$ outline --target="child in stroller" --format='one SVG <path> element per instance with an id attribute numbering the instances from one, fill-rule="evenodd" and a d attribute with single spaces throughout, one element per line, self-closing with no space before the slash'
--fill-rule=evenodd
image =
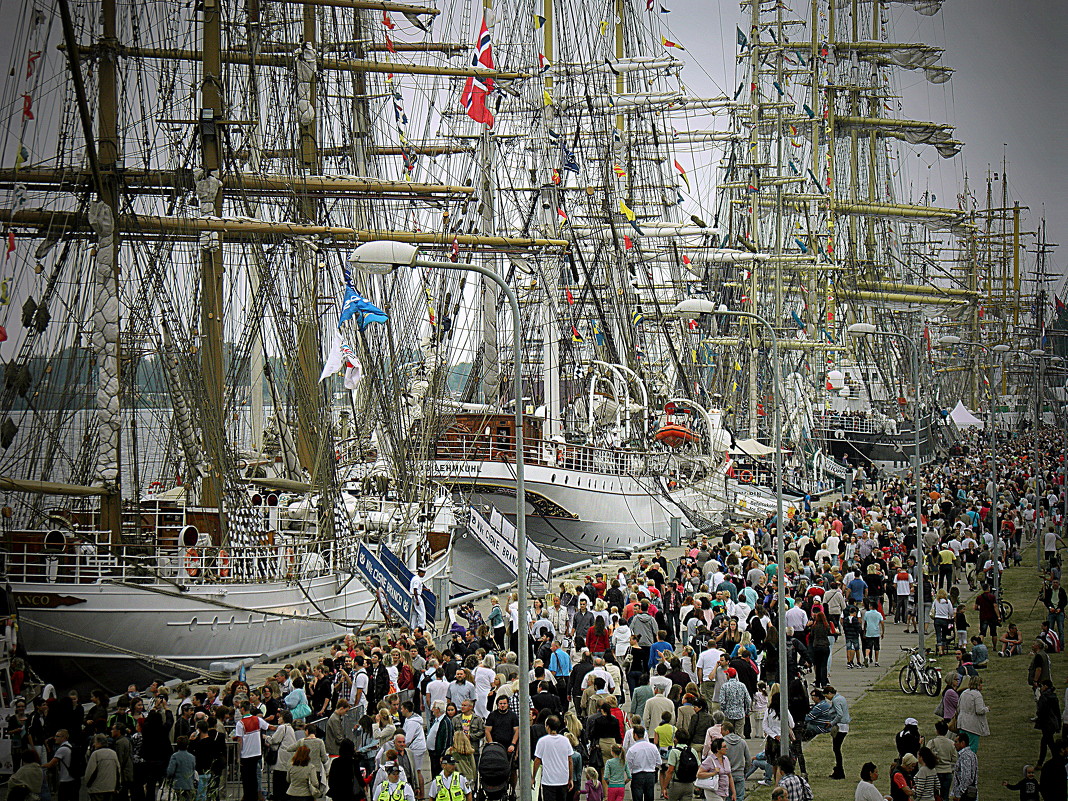
<path id="1" fill-rule="evenodd" d="M 488 741 L 484 746 L 477 765 L 480 789 L 479 798 L 488 801 L 502 801 L 514 797 L 514 789 L 511 784 L 512 776 L 512 761 L 506 749 L 498 743 Z"/>

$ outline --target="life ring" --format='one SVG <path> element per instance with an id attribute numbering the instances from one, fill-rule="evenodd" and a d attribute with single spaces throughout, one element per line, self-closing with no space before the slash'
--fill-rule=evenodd
<path id="1" fill-rule="evenodd" d="M 739 476 L 739 480 L 744 483 L 751 483 L 753 480 L 753 475 L 751 471 L 747 470 L 742 470 Z"/>
<path id="2" fill-rule="evenodd" d="M 200 555 L 196 549 L 191 547 L 185 553 L 186 566 L 185 569 L 188 575 L 192 578 L 196 578 L 199 574 Z"/>
<path id="3" fill-rule="evenodd" d="M 162 482 L 157 480 L 152 482 L 148 486 L 148 492 L 153 495 L 162 492 L 164 488 Z"/>
<path id="4" fill-rule="evenodd" d="M 219 569 L 219 576 L 223 578 L 228 578 L 230 575 L 230 556 L 227 550 L 221 548 L 218 553 Z"/>

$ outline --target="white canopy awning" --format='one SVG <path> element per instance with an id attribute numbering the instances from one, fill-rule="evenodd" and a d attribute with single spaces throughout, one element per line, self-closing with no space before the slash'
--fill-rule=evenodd
<path id="1" fill-rule="evenodd" d="M 774 448 L 763 444 L 754 439 L 746 439 L 744 440 L 736 440 L 735 446 L 730 449 L 729 453 L 733 454 L 755 456 L 763 456 L 772 454 L 776 451 Z"/>
<path id="2" fill-rule="evenodd" d="M 955 422 L 958 427 L 967 427 L 980 426 L 984 425 L 983 421 L 978 418 L 970 411 L 965 407 L 962 401 L 958 401 L 957 405 L 950 413 L 951 419 Z"/>

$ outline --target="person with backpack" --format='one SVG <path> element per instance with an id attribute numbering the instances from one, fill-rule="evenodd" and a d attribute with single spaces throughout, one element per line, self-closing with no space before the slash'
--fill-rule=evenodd
<path id="1" fill-rule="evenodd" d="M 666 767 L 660 779 L 662 797 L 670 801 L 691 801 L 699 764 L 698 756 L 691 747 L 689 733 L 680 727 L 675 733 L 675 745 L 668 750 Z"/>
<path id="2" fill-rule="evenodd" d="M 84 769 L 84 753 L 77 758 L 71 744 L 68 730 L 59 728 L 54 737 L 56 747 L 52 758 L 42 766 L 45 770 L 55 767 L 57 771 L 58 785 L 58 801 L 77 801 L 79 793 L 80 782 Z"/>

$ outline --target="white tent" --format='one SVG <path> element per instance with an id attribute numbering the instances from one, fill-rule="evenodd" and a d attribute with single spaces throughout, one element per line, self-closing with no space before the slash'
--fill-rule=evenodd
<path id="1" fill-rule="evenodd" d="M 955 422 L 958 427 L 963 428 L 984 425 L 983 421 L 978 418 L 970 411 L 965 407 L 962 401 L 958 401 L 957 405 L 950 413 L 951 419 Z"/>

